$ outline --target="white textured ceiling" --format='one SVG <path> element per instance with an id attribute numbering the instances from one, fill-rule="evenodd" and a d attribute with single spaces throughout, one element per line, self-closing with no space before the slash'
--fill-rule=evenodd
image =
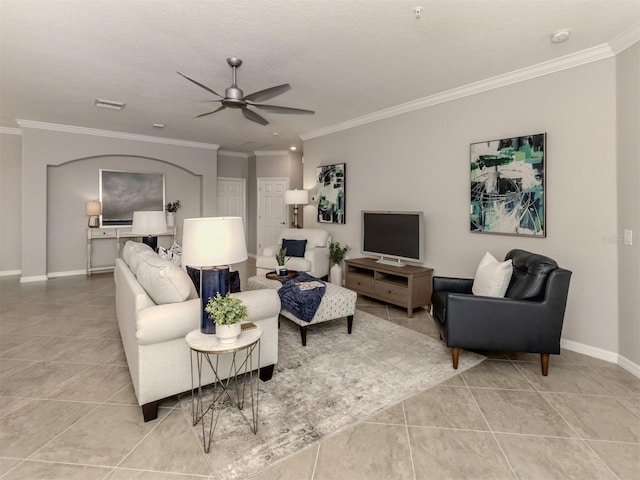
<path id="1" fill-rule="evenodd" d="M 216 144 L 231 151 L 282 150 L 293 144 L 301 145 L 300 137 L 340 123 L 548 61 L 605 45 L 636 26 L 640 16 L 640 0 L 161 0 L 0 0 L 0 127 L 17 127 L 16 119 L 77 126 Z M 219 103 L 199 103 L 217 98 L 177 75 L 178 70 L 221 93 L 231 84 L 231 70 L 225 61 L 228 56 L 240 57 L 244 63 L 238 70 L 238 85 L 246 94 L 283 83 L 291 83 L 292 90 L 264 103 L 316 110 L 315 116 L 282 115 L 256 110 L 271 123 L 265 127 L 246 120 L 238 110 L 227 110 L 195 120 L 195 115 L 216 109 Z M 122 112 L 94 108 L 95 98 L 126 102 Z M 551 44 L 550 35 L 563 27 L 573 31 L 569 43 Z M 416 20 L 413 8 L 423 6 L 421 18 Z M 161 130 L 152 128 L 153 122 L 167 125 Z"/>

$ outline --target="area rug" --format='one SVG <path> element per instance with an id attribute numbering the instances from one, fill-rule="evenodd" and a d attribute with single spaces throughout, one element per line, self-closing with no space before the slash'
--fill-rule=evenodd
<path id="1" fill-rule="evenodd" d="M 307 347 L 302 347 L 298 327 L 285 319 L 281 320 L 279 335 L 279 360 L 271 380 L 260 384 L 258 433 L 254 435 L 245 419 L 231 404 L 223 405 L 207 459 L 219 479 L 226 480 L 244 479 L 295 453 L 396 404 L 481 362 L 486 357 L 461 350 L 458 370 L 452 369 L 450 353 L 441 341 L 358 310 L 354 318 L 353 333 L 348 335 L 345 319 L 316 324 L 308 329 Z M 180 401 L 187 421 L 191 424 L 192 401 L 189 395 Z M 191 429 L 202 443 L 202 428 L 199 424 Z"/>

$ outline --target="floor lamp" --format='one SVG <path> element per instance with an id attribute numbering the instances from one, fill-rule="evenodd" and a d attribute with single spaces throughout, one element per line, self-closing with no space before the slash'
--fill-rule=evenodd
<path id="1" fill-rule="evenodd" d="M 183 223 L 182 254 L 182 264 L 199 270 L 199 290 L 201 302 L 201 333 L 215 334 L 215 322 L 210 319 L 204 310 L 210 298 L 219 293 L 224 296 L 228 293 L 230 284 L 229 265 L 242 262 L 248 258 L 244 233 L 243 221 L 241 217 L 206 217 L 185 219 Z"/>
<path id="2" fill-rule="evenodd" d="M 137 211 L 133 213 L 133 220 L 131 232 L 133 234 L 142 235 L 142 242 L 150 246 L 155 252 L 157 248 L 157 235 L 162 234 L 167 232 L 166 217 L 164 211 Z"/>
<path id="3" fill-rule="evenodd" d="M 290 205 L 294 205 L 294 228 L 300 228 L 298 222 L 298 205 L 305 205 L 309 203 L 309 198 L 308 191 L 295 189 L 296 190 L 289 190 L 285 191 L 284 198 L 285 204 Z"/>

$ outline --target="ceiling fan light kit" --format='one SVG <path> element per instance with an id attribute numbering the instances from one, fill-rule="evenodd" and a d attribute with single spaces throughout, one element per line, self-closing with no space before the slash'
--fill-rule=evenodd
<path id="1" fill-rule="evenodd" d="M 189 81 L 215 95 L 221 99 L 213 101 L 222 103 L 216 110 L 198 115 L 194 118 L 198 118 L 214 114 L 227 108 L 240 108 L 245 118 L 261 125 L 268 125 L 269 122 L 263 117 L 247 107 L 253 107 L 265 110 L 271 113 L 286 114 L 314 114 L 314 111 L 296 108 L 255 103 L 268 100 L 277 96 L 291 89 L 290 84 L 284 84 L 272 87 L 244 96 L 244 91 L 237 86 L 236 75 L 236 69 L 242 65 L 242 60 L 235 57 L 228 57 L 227 62 L 232 69 L 232 85 L 225 89 L 225 96 L 221 95 L 209 87 L 189 77 L 178 71 L 177 73 Z"/>

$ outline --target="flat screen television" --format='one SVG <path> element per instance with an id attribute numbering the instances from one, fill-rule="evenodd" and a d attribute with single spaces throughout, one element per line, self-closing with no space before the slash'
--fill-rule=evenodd
<path id="1" fill-rule="evenodd" d="M 404 266 L 406 261 L 422 263 L 424 259 L 424 217 L 422 212 L 399 211 L 395 212 L 387 211 L 362 211 L 362 227 L 361 231 L 362 237 L 362 252 L 366 255 L 377 257 L 377 262 L 398 266 Z"/>

